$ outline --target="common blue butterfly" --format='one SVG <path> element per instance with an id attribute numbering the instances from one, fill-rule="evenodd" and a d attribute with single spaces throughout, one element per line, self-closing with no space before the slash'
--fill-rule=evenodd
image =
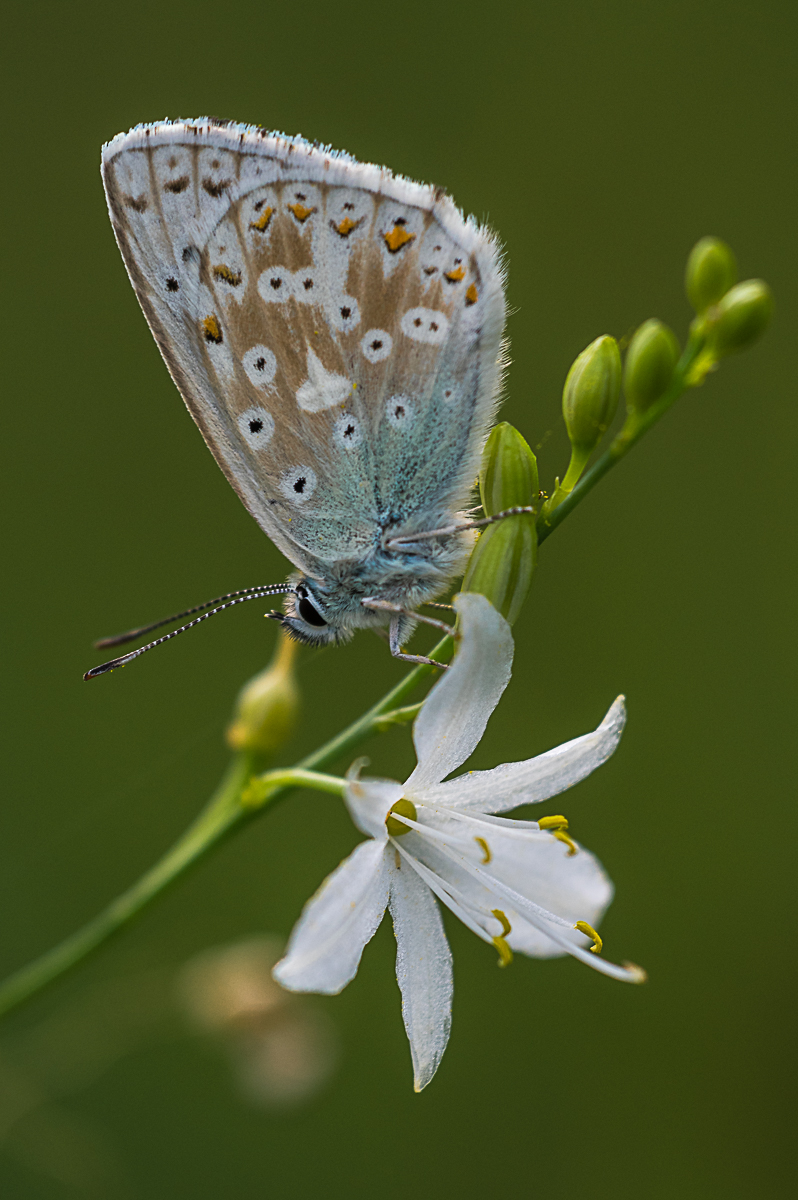
<path id="1" fill-rule="evenodd" d="M 277 614 L 293 637 L 315 645 L 347 640 L 357 628 L 390 625 L 391 652 L 406 658 L 400 647 L 414 625 L 413 609 L 437 596 L 463 567 L 472 541 L 463 515 L 495 409 L 502 367 L 505 306 L 500 250 L 492 233 L 460 212 L 442 189 L 421 185 L 322 146 L 243 125 L 200 119 L 138 126 L 103 147 L 102 174 L 112 223 L 128 274 L 173 380 L 222 470 L 255 520 L 298 570 L 284 586 L 248 589 L 233 602 L 284 591 L 286 612 Z M 140 653 L 135 652 L 88 674 L 97 674 Z"/>

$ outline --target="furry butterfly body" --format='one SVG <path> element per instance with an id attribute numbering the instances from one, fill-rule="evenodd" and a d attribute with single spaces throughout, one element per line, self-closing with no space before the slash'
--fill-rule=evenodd
<path id="1" fill-rule="evenodd" d="M 200 120 L 137 127 L 104 146 L 102 173 L 114 231 L 134 288 L 172 377 L 218 463 L 255 520 L 296 568 L 283 619 L 293 635 L 314 643 L 345 640 L 356 628 L 389 623 L 391 612 L 363 604 L 371 598 L 408 611 L 438 595 L 464 564 L 471 537 L 450 529 L 466 504 L 497 403 L 505 310 L 499 248 L 490 233 L 462 215 L 443 191 L 406 180 L 331 150 L 250 127 Z M 394 650 L 413 622 L 394 618 L 391 633 Z"/>

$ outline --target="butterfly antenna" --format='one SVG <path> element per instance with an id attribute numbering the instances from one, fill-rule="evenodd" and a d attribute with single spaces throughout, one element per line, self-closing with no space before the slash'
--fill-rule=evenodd
<path id="1" fill-rule="evenodd" d="M 165 625 L 170 624 L 236 598 L 284 593 L 293 589 L 287 585 L 263 585 L 239 590 L 226 594 L 150 624 L 130 630 L 120 634 L 100 639 L 93 643 L 94 649 L 102 649 L 124 644 Z"/>
<path id="2" fill-rule="evenodd" d="M 121 644 L 195 612 L 202 612 L 201 616 L 133 651 L 91 669 L 84 674 L 84 681 L 97 677 L 125 665 L 146 652 L 199 624 L 215 614 L 247 601 L 274 595 L 291 593 L 295 590 L 290 584 L 244 589 L 213 600 L 147 626 L 95 643 L 96 648 Z"/>

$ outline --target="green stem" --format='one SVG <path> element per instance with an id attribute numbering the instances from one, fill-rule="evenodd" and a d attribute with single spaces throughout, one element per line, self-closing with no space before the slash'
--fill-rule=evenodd
<path id="1" fill-rule="evenodd" d="M 236 756 L 211 801 L 164 857 L 88 924 L 0 985 L 0 1016 L 12 1010 L 75 967 L 141 913 L 144 908 L 225 839 L 295 787 L 308 786 L 340 794 L 345 784 L 336 777 L 320 774 L 318 770 L 349 753 L 370 736 L 412 716 L 415 706 L 402 710 L 403 701 L 435 668 L 422 663 L 411 670 L 391 691 L 342 732 L 289 769 L 282 769 L 253 777 L 253 762 L 245 755 Z M 542 513 L 538 521 L 538 539 L 541 543 L 630 449 L 655 424 L 689 384 L 687 377 L 702 348 L 703 338 L 691 337 L 675 371 L 673 381 L 666 394 L 641 417 L 630 417 L 609 448 L 552 513 Z M 454 642 L 447 635 L 430 654 L 438 660 L 451 657 Z"/>
<path id="2" fill-rule="evenodd" d="M 537 523 L 539 545 L 564 520 L 616 463 L 620 461 L 640 439 L 664 414 L 691 384 L 688 380 L 690 369 L 699 357 L 705 339 L 700 336 L 691 336 L 677 365 L 670 385 L 662 397 L 641 415 L 629 415 L 625 424 L 608 448 L 563 500 L 550 512 L 543 511 Z"/>
<path id="3" fill-rule="evenodd" d="M 240 795 L 251 769 L 249 762 L 243 755 L 232 761 L 217 791 L 206 807 L 167 854 L 138 880 L 88 923 L 53 949 L 7 979 L 0 988 L 0 1015 L 7 1013 L 63 975 L 136 917 L 144 907 L 221 841 L 239 821 L 241 816 Z"/>
<path id="4" fill-rule="evenodd" d="M 137 916 L 145 907 L 226 838 L 291 790 L 305 785 L 341 793 L 342 780 L 319 774 L 315 769 L 338 760 L 376 732 L 381 732 L 380 725 L 434 668 L 423 664 L 412 669 L 391 691 L 344 731 L 304 758 L 295 768 L 276 770 L 253 778 L 253 767 L 248 755 L 235 757 L 215 794 L 203 811 L 159 862 L 80 930 L 0 984 L 0 1017 L 11 1011 L 74 968 Z M 431 654 L 437 659 L 447 659 L 453 650 L 452 638 L 444 637 Z M 262 795 L 248 796 L 254 782 L 265 785 Z"/>

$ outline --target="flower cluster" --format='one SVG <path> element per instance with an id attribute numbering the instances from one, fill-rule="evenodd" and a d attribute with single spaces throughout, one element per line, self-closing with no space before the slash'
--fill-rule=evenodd
<path id="1" fill-rule="evenodd" d="M 479 937 L 495 946 L 504 965 L 515 951 L 541 958 L 568 953 L 614 978 L 638 983 L 645 975 L 639 968 L 612 964 L 599 957 L 601 942 L 594 930 L 612 897 L 612 884 L 594 856 L 578 847 L 564 831 L 568 824 L 563 817 L 542 818 L 539 822 L 507 819 L 496 814 L 555 796 L 587 776 L 615 751 L 625 721 L 623 698 L 618 697 L 597 730 L 531 759 L 446 779 L 472 754 L 510 678 L 514 645 L 508 624 L 482 595 L 462 594 L 454 601 L 460 624 L 459 648 L 452 666 L 432 689 L 416 720 L 412 733 L 419 763 L 405 783 L 360 777 L 357 765 L 349 774 L 345 800 L 356 826 L 369 837 L 331 874 L 307 905 L 273 974 L 281 985 L 295 991 L 337 994 L 356 974 L 363 951 L 389 907 L 397 942 L 397 974 L 418 1092 L 431 1081 L 445 1049 L 450 1031 L 453 982 L 451 956 L 436 897 Z"/>

